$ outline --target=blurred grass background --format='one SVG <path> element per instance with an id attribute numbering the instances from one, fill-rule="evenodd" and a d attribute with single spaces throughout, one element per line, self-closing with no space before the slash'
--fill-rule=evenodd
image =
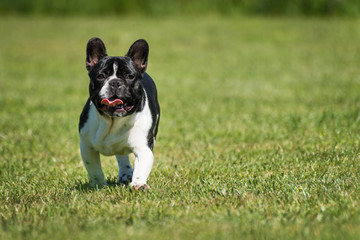
<path id="1" fill-rule="evenodd" d="M 0 239 L 116 239 L 120 238 L 181 239 L 360 239 L 360 159 L 359 155 L 360 133 L 360 22 L 358 18 L 359 4 L 354 1 L 96 1 L 0 1 Z M 162 115 L 155 154 L 154 168 L 149 178 L 150 192 L 134 192 L 125 187 L 116 186 L 117 166 L 114 157 L 102 158 L 102 165 L 110 187 L 95 191 L 88 188 L 88 178 L 79 154 L 78 117 L 88 96 L 88 78 L 85 66 L 85 47 L 88 39 L 95 36 L 102 37 L 110 55 L 123 55 L 134 40 L 144 38 L 151 44 L 148 71 L 158 86 Z"/>
<path id="2" fill-rule="evenodd" d="M 356 0 L 295 0 L 291 1 L 283 0 L 170 0 L 166 1 L 148 0 L 106 0 L 102 1 L 92 0 L 66 0 L 62 1 L 46 0 L 0 0 L 0 13 L 5 14 L 41 14 L 72 15 L 119 15 L 142 14 L 152 16 L 156 16 L 189 14 L 193 15 L 204 14 L 237 15 L 255 15 L 303 15 L 307 16 L 311 15 L 324 16 L 358 16 L 360 13 L 360 1 Z"/>

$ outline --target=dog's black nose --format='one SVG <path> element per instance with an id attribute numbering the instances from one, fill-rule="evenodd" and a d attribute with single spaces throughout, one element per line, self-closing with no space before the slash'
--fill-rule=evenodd
<path id="1" fill-rule="evenodd" d="M 116 89 L 120 88 L 120 87 L 122 84 L 120 80 L 114 80 L 116 79 L 112 80 L 109 82 L 110 87 L 114 89 Z"/>

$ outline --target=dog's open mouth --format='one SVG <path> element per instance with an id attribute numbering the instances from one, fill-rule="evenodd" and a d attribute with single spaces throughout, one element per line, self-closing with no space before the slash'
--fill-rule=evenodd
<path id="1" fill-rule="evenodd" d="M 102 108 L 102 109 L 107 111 L 128 112 L 134 107 L 132 104 L 125 103 L 120 99 L 115 96 L 112 97 L 108 99 L 106 98 L 102 99 L 101 103 L 103 107 Z"/>

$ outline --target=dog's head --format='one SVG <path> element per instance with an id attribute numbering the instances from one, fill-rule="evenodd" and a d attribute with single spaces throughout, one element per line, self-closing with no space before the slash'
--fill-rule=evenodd
<path id="1" fill-rule="evenodd" d="M 111 116 L 123 117 L 131 114 L 136 111 L 141 102 L 143 94 L 142 85 L 142 76 L 146 69 L 148 61 L 149 47 L 146 41 L 142 39 L 135 41 L 131 46 L 127 53 L 124 57 L 111 57 L 107 55 L 105 46 L 101 39 L 97 38 L 93 38 L 88 41 L 86 53 L 86 67 L 88 71 L 90 79 L 89 91 L 91 100 L 99 112 Z"/>

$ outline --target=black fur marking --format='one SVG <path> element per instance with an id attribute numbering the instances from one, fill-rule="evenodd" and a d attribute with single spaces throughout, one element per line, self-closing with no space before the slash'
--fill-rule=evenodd
<path id="1" fill-rule="evenodd" d="M 79 125 L 79 133 L 80 131 L 85 124 L 87 122 L 90 108 L 90 100 L 89 97 L 84 107 L 80 116 Z"/>
<path id="2" fill-rule="evenodd" d="M 160 108 L 157 97 L 157 90 L 154 82 L 150 76 L 146 73 L 144 73 L 142 80 L 143 88 L 145 89 L 151 114 L 152 116 L 152 125 L 147 138 L 148 142 L 148 146 L 149 146 L 151 150 L 153 150 L 154 144 L 154 139 L 156 139 L 157 131 L 158 133 L 158 128 L 160 117 Z"/>

